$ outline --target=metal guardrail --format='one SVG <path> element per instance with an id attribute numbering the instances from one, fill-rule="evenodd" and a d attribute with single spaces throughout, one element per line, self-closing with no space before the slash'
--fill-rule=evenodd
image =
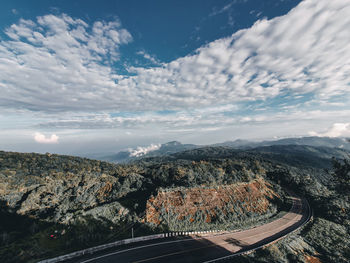
<path id="1" fill-rule="evenodd" d="M 206 231 L 189 231 L 172 232 L 160 234 L 139 237 L 126 239 L 117 241 L 110 243 L 89 248 L 53 258 L 39 261 L 38 263 L 53 263 L 60 262 L 89 254 L 91 254 L 111 248 L 127 244 L 137 243 L 138 242 L 158 239 L 171 237 L 178 236 L 183 236 L 198 235 L 214 233 L 227 232 L 227 230 L 210 230 Z M 312 211 L 310 207 L 308 202 L 304 199 L 308 207 L 309 214 L 307 220 L 294 230 L 268 243 L 249 250 L 236 253 L 227 256 L 212 260 L 206 262 L 205 263 L 222 261 L 234 257 L 245 254 L 249 254 L 258 249 L 262 248 L 275 242 L 293 233 L 298 230 L 306 224 L 312 217 Z M 235 232 L 238 230 L 230 231 L 231 232 Z"/>
<path id="2" fill-rule="evenodd" d="M 189 231 L 172 232 L 152 235 L 133 238 L 126 239 L 117 241 L 110 243 L 89 248 L 53 258 L 39 261 L 38 263 L 53 263 L 60 262 L 71 259 L 89 254 L 91 254 L 111 248 L 127 244 L 137 243 L 138 242 L 158 239 L 179 236 L 201 235 L 204 234 L 215 233 L 226 232 L 223 230 L 210 230 L 206 231 L 195 231 L 187 232 Z"/>
<path id="3" fill-rule="evenodd" d="M 59 262 L 88 254 L 90 254 L 110 248 L 123 245 L 126 244 L 136 243 L 137 242 L 163 238 L 165 237 L 165 234 L 158 234 L 154 235 L 146 236 L 141 237 L 125 239 L 110 243 L 82 250 L 74 252 L 64 255 L 50 259 L 43 260 L 38 262 L 39 263 L 54 263 Z"/>

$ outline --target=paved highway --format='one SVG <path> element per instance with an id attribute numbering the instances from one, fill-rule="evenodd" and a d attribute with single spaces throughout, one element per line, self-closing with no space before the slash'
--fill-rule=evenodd
<path id="1" fill-rule="evenodd" d="M 293 204 L 291 210 L 282 217 L 270 223 L 247 230 L 238 232 L 229 232 L 221 234 L 213 235 L 184 237 L 180 239 L 164 239 L 153 241 L 146 243 L 138 243 L 126 248 L 121 248 L 111 251 L 78 260 L 74 260 L 74 262 L 89 263 L 126 262 L 140 263 L 143 262 L 151 263 L 160 262 L 204 262 L 252 249 L 271 242 L 285 235 L 299 227 L 309 219 L 310 211 L 307 201 L 303 199 L 293 196 Z"/>

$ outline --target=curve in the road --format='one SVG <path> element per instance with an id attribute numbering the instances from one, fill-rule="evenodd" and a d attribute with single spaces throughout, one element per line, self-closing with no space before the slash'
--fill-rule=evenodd
<path id="1" fill-rule="evenodd" d="M 223 259 L 252 250 L 259 248 L 277 240 L 302 226 L 310 219 L 311 211 L 307 201 L 294 195 L 292 196 L 293 204 L 289 212 L 282 217 L 272 222 L 244 231 L 216 235 L 200 236 L 202 237 L 193 236 L 189 239 L 166 241 L 144 245 L 139 244 L 130 248 L 102 255 L 80 261 L 82 263 L 94 262 L 95 263 L 120 262 L 131 262 L 135 263 L 148 262 L 204 262 L 213 262 L 219 259 Z"/>

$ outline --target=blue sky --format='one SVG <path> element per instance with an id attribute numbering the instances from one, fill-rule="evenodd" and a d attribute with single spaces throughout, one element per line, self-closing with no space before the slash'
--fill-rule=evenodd
<path id="1" fill-rule="evenodd" d="M 177 140 L 188 143 L 206 144 L 237 139 L 266 139 L 278 137 L 313 135 L 320 136 L 350 136 L 349 106 L 350 66 L 350 4 L 345 1 L 308 0 L 302 1 L 291 0 L 271 1 L 245 0 L 217 1 L 64 1 L 12 1 L 1 2 L 0 20 L 0 150 L 51 152 L 77 154 L 92 152 L 113 152 L 129 147 L 143 146 Z"/>
<path id="2" fill-rule="evenodd" d="M 12 1 L 3 1 L 0 13 L 0 22 L 3 28 L 18 22 L 18 18 L 30 19 L 49 14 L 59 15 L 64 13 L 74 18 L 79 18 L 88 23 L 92 23 L 98 20 L 110 20 L 119 19 L 124 27 L 132 34 L 134 41 L 123 49 L 123 59 L 133 64 L 135 63 L 135 52 L 146 49 L 148 53 L 156 55 L 161 62 L 169 62 L 179 57 L 188 55 L 196 49 L 205 44 L 220 38 L 228 36 L 240 29 L 250 27 L 257 19 L 265 17 L 270 18 L 284 14 L 297 5 L 300 1 L 293 0 L 277 1 L 246 1 L 242 0 L 230 1 L 207 0 L 201 1 L 168 1 L 158 0 L 144 1 L 140 0 L 122 1 L 116 1 L 104 0 L 96 2 L 95 0 L 74 1 L 66 1 L 40 0 L 32 2 L 16 0 Z"/>

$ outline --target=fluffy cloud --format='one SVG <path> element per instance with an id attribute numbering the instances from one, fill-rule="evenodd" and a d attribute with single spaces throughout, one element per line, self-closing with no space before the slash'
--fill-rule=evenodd
<path id="1" fill-rule="evenodd" d="M 307 0 L 302 2 L 285 16 L 256 22 L 251 28 L 240 31 L 227 38 L 220 39 L 200 48 L 193 54 L 153 68 L 127 68 L 132 75 L 122 76 L 110 65 L 119 59 L 119 46 L 130 42 L 132 38 L 129 32 L 121 27 L 119 22 L 96 22 L 91 26 L 79 19 L 74 19 L 66 15 L 58 16 L 51 15 L 40 17 L 35 21 L 23 20 L 7 29 L 6 33 L 12 39 L 0 41 L 0 105 L 9 108 L 43 111 L 146 111 L 191 109 L 233 103 L 249 102 L 259 100 L 264 101 L 279 96 L 313 96 L 315 100 L 327 100 L 335 96 L 344 96 L 344 100 L 348 100 L 347 92 L 350 81 L 350 50 L 348 46 L 350 38 L 350 6 L 347 1 Z"/>
<path id="2" fill-rule="evenodd" d="M 146 147 L 140 147 L 140 146 L 135 149 L 130 149 L 129 151 L 130 153 L 130 157 L 139 157 L 144 155 L 152 151 L 158 150 L 161 146 L 160 144 L 151 144 L 150 146 Z"/>
<path id="3" fill-rule="evenodd" d="M 51 137 L 47 137 L 43 134 L 38 132 L 34 134 L 34 139 L 37 143 L 46 144 L 57 144 L 58 142 L 59 137 L 55 134 L 52 134 Z"/>
<path id="4" fill-rule="evenodd" d="M 312 136 L 316 136 L 325 137 L 323 136 L 330 137 L 337 137 L 346 136 L 350 136 L 350 123 L 334 123 L 330 129 L 322 133 L 315 132 L 313 131 L 309 133 Z"/>
<path id="5" fill-rule="evenodd" d="M 34 21 L 21 19 L 18 24 L 11 25 L 5 32 L 10 39 L 0 41 L 0 105 L 6 108 L 25 109 L 39 111 L 47 111 L 92 110 L 110 108 L 114 102 L 113 97 L 109 97 L 110 93 L 116 86 L 116 80 L 113 76 L 111 65 L 119 59 L 119 47 L 132 41 L 132 36 L 127 30 L 122 28 L 118 21 L 105 22 L 97 21 L 90 26 L 80 19 L 74 19 L 66 15 L 57 16 L 51 15 L 39 17 Z M 113 94 L 123 98 L 123 90 L 118 90 Z"/>

